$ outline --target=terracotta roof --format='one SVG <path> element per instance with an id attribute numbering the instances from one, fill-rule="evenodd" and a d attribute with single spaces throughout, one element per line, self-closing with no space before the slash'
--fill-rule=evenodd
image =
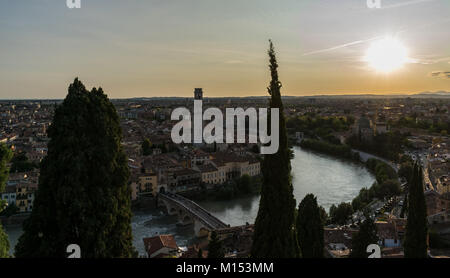
<path id="1" fill-rule="evenodd" d="M 145 247 L 145 249 L 150 257 L 152 254 L 165 247 L 172 249 L 178 249 L 178 247 L 174 238 L 173 235 L 160 235 L 153 237 L 149 238 L 145 238 L 143 239 Z"/>

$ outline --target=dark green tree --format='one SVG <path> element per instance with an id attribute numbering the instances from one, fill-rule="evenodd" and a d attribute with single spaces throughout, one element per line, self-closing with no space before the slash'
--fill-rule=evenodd
<path id="1" fill-rule="evenodd" d="M 330 212 L 331 222 L 335 224 L 344 225 L 347 223 L 353 213 L 353 209 L 352 204 L 343 202 L 337 206 L 333 205 L 330 208 Z"/>
<path id="2" fill-rule="evenodd" d="M 9 169 L 8 164 L 13 156 L 11 149 L 7 147 L 4 143 L 0 143 L 0 192 L 3 192 L 5 188 L 6 181 L 8 180 L 9 173 Z"/>
<path id="3" fill-rule="evenodd" d="M 142 148 L 143 154 L 144 156 L 148 156 L 148 155 L 152 154 L 152 146 L 151 141 L 147 138 L 145 138 L 142 144 Z"/>
<path id="4" fill-rule="evenodd" d="M 218 237 L 216 232 L 214 230 L 211 235 L 210 241 L 208 247 L 208 258 L 224 258 L 224 252 L 222 246 L 222 244 Z"/>
<path id="5" fill-rule="evenodd" d="M 260 150 L 259 152 L 259 146 L 257 145 L 253 145 L 251 149 L 253 153 L 259 154 Z"/>
<path id="6" fill-rule="evenodd" d="M 0 142 L 0 193 L 4 192 L 6 182 L 8 178 L 9 173 L 9 169 L 8 164 L 12 157 L 12 153 L 11 149 L 4 144 Z M 1 223 L 0 224 L 0 258 L 4 258 L 9 257 L 9 249 L 10 247 L 8 237 L 6 233 L 3 230 Z M 0 199 L 0 213 L 2 212 L 6 205 L 7 204 Z"/>
<path id="7" fill-rule="evenodd" d="M 317 203 L 316 197 L 312 194 L 307 194 L 299 205 L 296 225 L 296 229 L 298 242 L 301 252 L 303 258 L 322 258 L 324 250 L 324 239 L 323 220 L 321 215 L 321 211 Z"/>
<path id="8" fill-rule="evenodd" d="M 8 217 L 18 213 L 19 212 L 19 208 L 14 204 L 16 203 L 12 203 L 8 205 L 7 206 L 4 210 L 0 212 L 0 216 L 4 216 Z"/>
<path id="9" fill-rule="evenodd" d="M 406 212 L 407 214 L 408 208 L 408 193 L 407 186 L 405 189 L 406 193 L 405 191 L 405 196 L 403 201 L 402 210 L 401 208 L 400 218 L 404 218 L 405 214 Z"/>
<path id="10" fill-rule="evenodd" d="M 369 254 L 366 252 L 367 248 L 370 244 L 377 244 L 378 242 L 377 229 L 373 219 L 366 215 L 366 219 L 364 221 L 360 226 L 359 231 L 353 236 L 352 241 L 352 250 L 350 256 L 352 258 L 368 258 Z"/>
<path id="11" fill-rule="evenodd" d="M 129 257 L 135 254 L 132 246 L 131 219 L 131 191 L 128 185 L 129 172 L 127 160 L 121 146 L 121 130 L 118 116 L 114 107 L 101 88 L 94 88 L 89 92 L 79 80 L 75 80 L 69 87 L 67 96 L 61 105 L 55 111 L 53 122 L 48 131 L 48 154 L 42 161 L 38 188 L 31 217 L 24 222 L 24 233 L 19 239 L 15 252 L 16 257 L 67 257 L 66 249 L 69 244 L 79 244 L 82 258 Z"/>
<path id="12" fill-rule="evenodd" d="M 410 183 L 413 175 L 413 163 L 411 162 L 405 162 L 403 163 L 402 163 L 398 173 L 399 175 L 400 176 L 405 178 L 408 183 Z"/>
<path id="13" fill-rule="evenodd" d="M 325 226 L 327 224 L 328 220 L 329 216 L 328 218 L 328 213 L 326 211 L 324 207 L 320 206 L 319 205 L 320 214 L 323 226 Z"/>
<path id="14" fill-rule="evenodd" d="M 11 161 L 12 165 L 10 171 L 12 173 L 21 172 L 25 172 L 33 170 L 34 168 L 38 168 L 38 165 L 28 160 L 28 159 L 25 153 L 22 152 L 17 154 L 13 157 Z"/>
<path id="15" fill-rule="evenodd" d="M 268 88 L 268 92 L 271 97 L 269 103 L 270 108 L 279 108 L 279 126 L 271 127 L 268 123 L 269 131 L 273 128 L 279 128 L 279 147 L 278 152 L 271 154 L 265 154 L 262 165 L 263 181 L 259 209 L 255 224 L 255 228 L 251 256 L 257 258 L 291 258 L 298 257 L 298 248 L 294 228 L 295 216 L 294 218 L 295 202 L 291 177 L 291 166 L 290 162 L 291 156 L 287 138 L 286 127 L 280 90 L 282 86 L 279 80 L 277 70 L 278 66 L 272 41 L 270 41 L 270 48 L 268 52 L 270 59 L 271 82 Z"/>
<path id="16" fill-rule="evenodd" d="M 249 194 L 252 190 L 252 178 L 247 174 L 245 174 L 237 180 L 237 184 L 238 190 L 244 194 Z"/>
<path id="17" fill-rule="evenodd" d="M 426 208 L 424 193 L 424 187 L 423 183 L 422 168 L 417 162 L 414 166 L 413 176 L 408 188 L 409 193 L 408 200 L 408 211 L 407 224 L 404 242 L 404 252 L 406 258 L 427 258 L 427 231 Z"/>

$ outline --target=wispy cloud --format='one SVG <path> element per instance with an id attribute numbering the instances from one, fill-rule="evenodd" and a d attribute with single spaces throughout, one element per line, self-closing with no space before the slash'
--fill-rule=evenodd
<path id="1" fill-rule="evenodd" d="M 225 61 L 225 64 L 240 64 L 245 63 L 243 61 L 239 60 L 228 60 L 230 61 Z"/>
<path id="2" fill-rule="evenodd" d="M 382 4 L 380 9 L 371 9 L 374 10 L 387 9 L 403 7 L 412 5 L 419 4 L 427 2 L 432 2 L 436 0 L 411 0 L 413 1 L 408 1 L 400 3 L 395 4 L 387 5 Z"/>
<path id="3" fill-rule="evenodd" d="M 435 72 L 431 72 L 430 75 L 432 77 L 436 77 L 446 79 L 450 79 L 450 71 L 433 71 Z"/>
<path id="4" fill-rule="evenodd" d="M 442 62 L 446 62 L 450 63 L 450 57 L 442 57 L 444 58 L 430 59 L 410 58 L 409 62 L 414 64 L 418 64 L 429 65 L 436 64 Z"/>

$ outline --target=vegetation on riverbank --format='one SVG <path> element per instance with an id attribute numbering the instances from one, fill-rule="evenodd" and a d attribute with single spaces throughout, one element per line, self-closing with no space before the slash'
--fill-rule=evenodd
<path id="1" fill-rule="evenodd" d="M 362 210 L 376 198 L 382 200 L 386 198 L 399 195 L 402 191 L 396 171 L 391 166 L 384 162 L 375 158 L 371 158 L 366 161 L 365 165 L 367 169 L 375 175 L 376 181 L 370 188 L 362 188 L 357 196 L 353 199 L 351 203 L 342 203 L 337 206 L 333 205 L 330 209 L 330 222 L 336 224 L 345 224 L 354 211 Z M 334 144 L 329 142 L 312 139 L 305 139 L 299 144 L 303 148 L 309 149 L 340 158 L 348 159 L 354 161 L 361 162 L 359 153 L 353 152 L 350 146 L 342 144 Z M 402 169 L 402 171 L 408 172 L 408 169 Z M 405 167 L 410 165 L 405 163 Z"/>
<path id="2" fill-rule="evenodd" d="M 339 132 L 348 130 L 355 120 L 352 116 L 342 117 L 329 116 L 329 117 L 322 116 L 318 116 L 311 113 L 301 116 L 291 117 L 287 119 L 286 125 L 289 130 L 302 132 L 308 137 L 314 138 L 318 136 L 322 138 L 329 137 L 332 132 Z"/>
<path id="3" fill-rule="evenodd" d="M 366 167 L 374 174 L 376 178 L 376 182 L 369 188 L 362 188 L 357 196 L 352 200 L 352 206 L 354 211 L 362 210 L 376 198 L 382 200 L 385 198 L 387 198 L 401 194 L 402 190 L 400 184 L 398 180 L 398 176 L 396 172 L 391 166 L 384 162 L 380 160 L 372 158 L 366 162 Z"/>
<path id="4" fill-rule="evenodd" d="M 352 205 L 349 203 L 342 202 L 337 206 L 333 204 L 330 208 L 329 211 L 329 223 L 332 224 L 345 225 L 350 218 L 354 211 Z"/>
<path id="5" fill-rule="evenodd" d="M 346 141 L 347 144 L 353 148 L 377 155 L 383 158 L 394 161 L 399 161 L 400 155 L 403 152 L 402 147 L 408 145 L 407 136 L 397 131 L 393 132 L 389 132 L 375 135 L 370 141 L 360 141 L 356 135 L 349 137 Z"/>
<path id="6" fill-rule="evenodd" d="M 312 139 L 305 139 L 301 141 L 300 146 L 304 148 L 320 152 L 341 158 L 348 159 L 355 161 L 360 161 L 360 157 L 358 153 L 353 152 L 351 148 L 347 145 L 341 144 L 336 144 L 325 141 L 323 141 Z"/>

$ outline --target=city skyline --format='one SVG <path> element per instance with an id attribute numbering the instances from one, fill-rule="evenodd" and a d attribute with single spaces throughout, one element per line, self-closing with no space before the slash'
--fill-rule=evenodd
<path id="1" fill-rule="evenodd" d="M 0 58 L 0 99 L 62 99 L 67 92 L 67 84 L 77 76 L 85 82 L 88 87 L 101 86 L 111 98 L 155 97 L 190 97 L 194 87 L 203 87 L 208 97 L 266 96 L 268 74 L 266 57 L 267 39 L 273 39 L 279 58 L 283 95 L 300 96 L 335 94 L 411 94 L 429 91 L 450 91 L 450 56 L 448 31 L 450 4 L 443 0 L 423 0 L 417 1 L 399 0 L 383 1 L 380 9 L 369 9 L 365 0 L 323 1 L 285 1 L 281 4 L 270 1 L 178 1 L 155 1 L 122 3 L 118 1 L 82 1 L 82 9 L 68 9 L 63 1 L 48 0 L 39 2 L 9 1 L 0 3 L 0 35 L 2 39 Z M 407 52 L 401 63 L 382 72 L 386 65 L 378 65 L 366 60 L 368 51 L 385 37 L 394 38 L 394 43 L 382 45 L 381 49 L 395 50 L 391 46 L 398 42 Z M 392 51 L 385 59 L 398 56 L 399 52 Z M 372 59 L 380 57 L 379 52 L 371 55 Z"/>

